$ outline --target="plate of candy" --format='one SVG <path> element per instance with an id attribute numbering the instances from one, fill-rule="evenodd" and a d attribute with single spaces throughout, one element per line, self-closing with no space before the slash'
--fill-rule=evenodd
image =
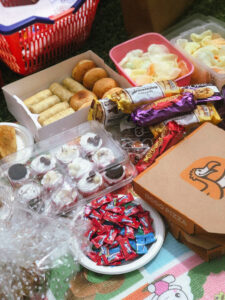
<path id="1" fill-rule="evenodd" d="M 141 199 L 129 191 L 128 193 L 118 194 L 111 193 L 90 202 L 84 209 L 83 213 L 84 217 L 91 225 L 84 235 L 91 244 L 91 249 L 87 253 L 81 252 L 79 256 L 79 263 L 86 268 L 97 273 L 112 275 L 127 273 L 133 271 L 142 267 L 153 259 L 157 255 L 163 244 L 165 233 L 165 227 L 161 217 L 155 210 Z"/>

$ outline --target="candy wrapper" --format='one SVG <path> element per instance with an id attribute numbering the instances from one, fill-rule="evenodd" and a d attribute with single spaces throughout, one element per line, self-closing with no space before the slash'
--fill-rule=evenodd
<path id="1" fill-rule="evenodd" d="M 146 154 L 143 159 L 140 160 L 136 166 L 137 171 L 140 173 L 153 164 L 157 157 L 158 157 L 164 152 L 172 146 L 174 145 L 181 140 L 184 136 L 185 131 L 184 127 L 177 124 L 176 122 L 170 121 L 168 124 L 163 127 L 161 134 L 161 136 L 157 138 L 155 142 L 151 148 Z"/>
<path id="2" fill-rule="evenodd" d="M 168 80 L 170 81 L 164 81 L 156 82 L 137 87 L 128 88 L 111 94 L 108 98 L 117 104 L 118 109 L 125 113 L 129 114 L 133 111 L 138 107 L 144 104 L 150 103 L 154 101 L 162 98 L 167 97 L 180 93 L 182 89 L 178 87 L 174 81 Z"/>
<path id="3" fill-rule="evenodd" d="M 175 121 L 178 124 L 185 127 L 186 131 L 190 130 L 195 127 L 205 122 L 210 122 L 216 125 L 222 121 L 222 120 L 220 116 L 212 103 L 206 103 L 208 104 L 201 105 L 197 105 L 196 109 L 191 113 L 170 119 L 163 122 L 154 126 L 150 126 L 150 130 L 156 139 L 162 132 L 166 124 L 171 121 Z"/>
<path id="4" fill-rule="evenodd" d="M 136 109 L 131 115 L 132 120 L 140 126 L 148 126 L 156 124 L 171 118 L 185 113 L 192 112 L 196 107 L 196 102 L 193 94 L 188 92 L 180 94 L 174 96 L 168 97 L 161 99 L 149 104 L 147 104 Z"/>
<path id="5" fill-rule="evenodd" d="M 214 85 L 209 83 L 204 83 L 206 84 L 198 84 L 186 86 L 184 88 L 184 92 L 189 92 L 193 93 L 195 97 L 198 104 L 202 104 L 208 102 L 210 102 L 219 101 L 223 99 L 223 97 L 220 92 L 218 88 Z"/>

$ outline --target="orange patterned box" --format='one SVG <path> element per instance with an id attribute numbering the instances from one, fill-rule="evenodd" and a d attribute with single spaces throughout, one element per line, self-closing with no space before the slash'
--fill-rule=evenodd
<path id="1" fill-rule="evenodd" d="M 134 179 L 134 189 L 142 198 L 155 208 L 168 219 L 178 225 L 187 233 L 191 234 L 202 233 L 210 233 L 225 234 L 225 220 L 224 216 L 225 208 L 225 132 L 221 129 L 209 123 L 205 123 L 179 143 L 166 152 L 150 167 Z"/>

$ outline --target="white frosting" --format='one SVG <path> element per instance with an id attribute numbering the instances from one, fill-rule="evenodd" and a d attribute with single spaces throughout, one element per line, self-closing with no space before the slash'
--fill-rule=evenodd
<path id="1" fill-rule="evenodd" d="M 40 196 L 41 192 L 41 188 L 40 185 L 34 182 L 30 182 L 26 184 L 25 184 L 21 187 L 20 187 L 18 191 L 18 195 L 22 200 L 29 201 L 36 198 Z"/>
<path id="2" fill-rule="evenodd" d="M 48 172 L 43 176 L 43 177 L 41 181 L 41 184 L 46 187 L 49 188 L 50 188 L 60 185 L 63 181 L 63 175 L 58 172 L 59 171 L 52 170 Z"/>
<path id="3" fill-rule="evenodd" d="M 93 176 L 92 181 L 87 181 L 89 175 L 82 177 L 80 181 L 78 182 L 77 186 L 80 192 L 86 194 L 86 193 L 90 194 L 95 192 L 102 186 L 103 182 L 102 176 L 97 172 L 95 172 L 95 176 Z"/>
<path id="4" fill-rule="evenodd" d="M 93 161 L 100 167 L 105 167 L 114 161 L 115 157 L 111 149 L 105 147 L 101 147 L 93 156 Z"/>
<path id="5" fill-rule="evenodd" d="M 72 187 L 68 185 L 69 186 L 65 186 L 60 189 L 60 191 L 56 192 L 53 198 L 53 202 L 58 205 L 61 206 L 68 205 L 76 201 L 77 199 L 78 194 L 76 190 L 74 189 L 72 189 Z"/>
<path id="6" fill-rule="evenodd" d="M 31 162 L 31 168 L 38 173 L 44 173 L 54 168 L 56 164 L 56 162 L 54 158 L 49 155 L 41 155 L 37 157 Z M 47 165 L 40 161 L 41 157 L 45 157 L 43 158 L 50 160 L 50 163 L 51 164 Z"/>
<path id="7" fill-rule="evenodd" d="M 92 169 L 93 171 L 93 164 L 89 161 L 80 157 L 79 157 L 75 159 L 69 164 L 68 165 L 68 171 L 70 176 L 76 178 L 74 179 L 78 179 L 80 178 L 91 171 Z"/>
<path id="8" fill-rule="evenodd" d="M 88 140 L 90 138 L 94 139 L 94 138 L 98 136 L 97 134 L 90 132 L 87 133 L 82 136 L 81 135 L 80 144 L 83 148 L 86 153 L 94 152 L 100 148 L 102 144 L 102 140 L 101 137 L 97 145 L 92 144 L 94 143 L 89 143 Z"/>
<path id="9" fill-rule="evenodd" d="M 56 158 L 62 162 L 66 164 L 70 163 L 71 161 L 79 156 L 79 150 L 77 146 L 73 145 L 64 145 L 57 151 L 56 156 Z"/>

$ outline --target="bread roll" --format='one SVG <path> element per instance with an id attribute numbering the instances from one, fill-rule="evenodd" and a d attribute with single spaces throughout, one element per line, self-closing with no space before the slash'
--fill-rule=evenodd
<path id="1" fill-rule="evenodd" d="M 110 78 L 102 78 L 95 82 L 94 86 L 92 91 L 93 91 L 96 96 L 100 99 L 102 98 L 105 93 L 109 90 L 113 88 L 118 87 L 118 85 L 116 81 L 114 79 Z"/>
<path id="2" fill-rule="evenodd" d="M 38 103 L 31 106 L 30 107 L 30 111 L 33 113 L 38 114 L 46 110 L 56 104 L 60 102 L 60 100 L 58 96 L 54 95 L 51 96 L 45 99 Z"/>
<path id="3" fill-rule="evenodd" d="M 104 93 L 103 97 L 101 98 L 107 98 L 107 96 L 109 96 L 115 93 L 120 92 L 121 92 L 122 88 L 118 87 L 114 87 L 116 88 L 113 88 Z"/>
<path id="4" fill-rule="evenodd" d="M 75 93 L 81 90 L 86 90 L 86 88 L 81 84 L 73 79 L 69 77 L 67 78 L 65 78 L 62 83 L 63 83 L 64 86 L 73 93 Z"/>
<path id="5" fill-rule="evenodd" d="M 77 63 L 77 65 L 73 68 L 72 73 L 72 77 L 79 82 L 82 83 L 83 79 L 84 76 L 86 72 L 92 68 L 95 68 L 96 66 L 96 65 L 92 60 L 84 59 L 86 60 L 81 60 L 81 61 Z"/>
<path id="6" fill-rule="evenodd" d="M 28 98 L 23 101 L 24 104 L 29 107 L 31 105 L 38 103 L 44 99 L 52 95 L 52 92 L 48 89 L 44 89 L 46 90 L 43 90 Z"/>
<path id="7" fill-rule="evenodd" d="M 79 109 L 84 103 L 89 102 L 95 99 L 97 100 L 97 97 L 92 92 L 87 90 L 83 90 L 78 92 L 72 97 L 70 101 L 70 105 L 75 111 Z"/>
<path id="8" fill-rule="evenodd" d="M 70 99 L 73 95 L 73 93 L 72 93 L 60 84 L 56 82 L 54 83 L 52 83 L 49 88 L 53 94 L 57 96 L 63 101 L 69 102 Z"/>
<path id="9" fill-rule="evenodd" d="M 60 112 L 54 115 L 43 122 L 43 126 L 45 126 L 56 121 L 65 117 L 75 112 L 74 111 L 70 106 L 68 109 L 67 107 L 67 109 Z"/>
<path id="10" fill-rule="evenodd" d="M 91 106 L 92 101 L 89 101 L 80 106 L 81 107 L 77 110 L 80 110 L 87 107 Z"/>
<path id="11" fill-rule="evenodd" d="M 69 106 L 68 102 L 61 102 L 57 104 L 56 104 L 50 108 L 46 110 L 41 113 L 40 114 L 38 118 L 38 122 L 42 125 L 44 121 L 53 116 L 61 111 L 65 110 L 65 109 L 69 108 Z"/>
<path id="12" fill-rule="evenodd" d="M 83 80 L 83 85 L 87 88 L 91 90 L 92 90 L 94 85 L 96 81 L 102 78 L 106 78 L 108 76 L 106 71 L 102 68 L 93 68 L 91 69 L 85 73 Z"/>

